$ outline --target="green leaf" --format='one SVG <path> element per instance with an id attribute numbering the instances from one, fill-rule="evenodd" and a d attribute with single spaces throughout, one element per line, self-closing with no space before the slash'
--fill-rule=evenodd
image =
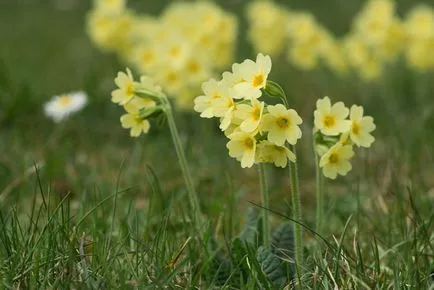
<path id="1" fill-rule="evenodd" d="M 261 265 L 261 269 L 263 273 L 271 282 L 275 287 L 279 289 L 283 287 L 288 284 L 288 281 L 286 273 L 286 265 L 282 264 L 285 263 L 277 256 L 271 252 L 271 250 L 261 246 L 258 250 L 257 255 L 257 259 L 260 265 Z"/>
<path id="2" fill-rule="evenodd" d="M 294 242 L 293 225 L 290 223 L 284 223 L 277 228 L 274 232 L 272 236 L 271 245 L 272 252 L 278 256 L 284 259 L 294 258 Z"/>
<path id="3" fill-rule="evenodd" d="M 289 223 L 284 223 L 277 228 L 274 232 L 272 236 L 271 245 L 271 251 L 278 257 L 284 261 L 282 261 L 286 266 L 287 276 L 294 280 L 296 271 L 294 262 L 295 258 L 294 241 L 293 224 Z"/>
<path id="4" fill-rule="evenodd" d="M 258 224 L 258 220 L 260 220 L 260 213 L 258 209 L 251 207 L 250 207 L 247 212 L 247 221 L 243 229 L 239 235 L 239 239 L 244 242 L 247 243 L 253 244 L 257 244 L 259 233 Z"/>

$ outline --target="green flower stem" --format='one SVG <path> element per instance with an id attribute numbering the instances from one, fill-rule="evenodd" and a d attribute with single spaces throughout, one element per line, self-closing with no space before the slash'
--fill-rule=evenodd
<path id="1" fill-rule="evenodd" d="M 263 224 L 263 246 L 267 248 L 269 248 L 270 244 L 269 237 L 270 234 L 269 229 L 269 219 L 268 214 L 269 202 L 269 198 L 268 189 L 265 171 L 265 165 L 262 163 L 260 163 L 258 169 L 260 180 L 260 184 L 262 199 Z"/>
<path id="2" fill-rule="evenodd" d="M 165 111 L 172 138 L 174 143 L 180 166 L 183 174 L 187 189 L 189 202 L 192 212 L 193 217 L 193 222 L 196 230 L 200 233 L 201 231 L 201 226 L 202 222 L 200 206 L 195 187 L 192 177 L 185 155 L 183 147 L 181 141 L 173 114 L 172 108 L 169 101 L 166 96 L 162 96 L 162 101 L 165 106 Z"/>
<path id="3" fill-rule="evenodd" d="M 315 136 L 313 136 L 313 149 L 315 158 L 316 180 L 316 231 L 318 234 L 322 234 L 323 223 L 324 215 L 324 198 L 323 179 L 320 166 L 319 165 L 319 157 L 317 152 L 316 151 L 316 145 Z"/>
<path id="4" fill-rule="evenodd" d="M 300 268 L 303 262 L 302 243 L 302 229 L 300 224 L 302 220 L 300 196 L 298 175 L 297 164 L 296 162 L 290 162 L 290 168 L 289 166 L 291 186 L 292 195 L 293 215 L 293 219 L 299 223 L 294 223 L 295 243 L 295 258 L 297 271 L 299 278 L 301 273 Z M 292 149 L 295 155 L 296 153 L 296 147 L 292 145 Z"/>

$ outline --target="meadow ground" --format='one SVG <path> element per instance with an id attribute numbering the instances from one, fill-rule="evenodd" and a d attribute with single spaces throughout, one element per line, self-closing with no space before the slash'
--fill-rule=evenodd
<path id="1" fill-rule="evenodd" d="M 228 156 L 225 137 L 214 120 L 201 119 L 197 113 L 177 112 L 176 119 L 207 225 L 207 239 L 220 246 L 205 246 L 192 228 L 183 178 L 167 126 L 154 126 L 147 135 L 134 139 L 119 124 L 120 109 L 110 102 L 114 76 L 126 66 L 112 54 L 105 54 L 95 48 L 85 33 L 85 16 L 91 5 L 88 1 L 56 0 L 38 1 L 24 0 L 0 2 L 0 281 L 3 289 L 52 288 L 213 288 L 274 288 L 248 249 L 244 255 L 248 265 L 231 265 L 226 276 L 224 262 L 219 263 L 212 250 L 219 247 L 217 258 L 224 254 L 227 263 L 234 262 L 231 243 L 245 225 L 248 208 L 259 208 L 261 201 L 259 182 L 256 169 L 241 169 L 239 162 Z M 282 57 L 273 57 L 274 66 L 270 78 L 279 82 L 287 92 L 289 101 L 305 121 L 302 128 L 305 137 L 298 144 L 298 160 L 303 221 L 307 228 L 303 234 L 305 261 L 300 279 L 304 289 L 429 289 L 434 282 L 434 112 L 432 71 L 422 73 L 409 69 L 403 60 L 393 63 L 379 81 L 369 83 L 352 76 L 340 78 L 323 69 L 305 73 L 293 67 Z M 375 118 L 377 128 L 374 133 L 376 141 L 370 149 L 359 152 L 352 162 L 354 168 L 348 175 L 326 183 L 326 220 L 321 238 L 309 231 L 315 227 L 315 169 L 310 136 L 316 99 L 327 95 L 336 100 L 363 105 L 367 113 Z M 346 32 L 363 1 L 293 1 L 279 1 L 292 8 L 311 11 L 322 24 L 339 36 Z M 270 222 L 273 229 L 292 215 L 291 192 L 287 170 L 269 166 L 267 170 L 270 192 Z M 86 91 L 90 97 L 86 109 L 57 125 L 45 116 L 42 107 L 52 95 L 78 89 Z M 241 18 L 237 55 L 238 62 L 255 54 L 245 38 L 246 23 L 243 11 L 246 1 L 225 0 L 217 3 Z M 131 1 L 130 6 L 142 12 L 157 13 L 170 1 Z M 399 13 L 403 13 L 419 1 L 397 1 Z M 188 239 L 185 251 L 179 250 Z"/>

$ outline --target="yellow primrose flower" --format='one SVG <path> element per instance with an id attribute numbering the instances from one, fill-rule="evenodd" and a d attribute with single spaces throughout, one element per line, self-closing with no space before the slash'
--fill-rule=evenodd
<path id="1" fill-rule="evenodd" d="M 285 146 L 279 146 L 267 140 L 263 140 L 258 144 L 257 149 L 256 158 L 256 162 L 261 163 L 274 163 L 275 166 L 283 168 L 287 166 L 289 159 L 291 162 L 295 162 L 296 158 L 295 154 Z"/>
<path id="2" fill-rule="evenodd" d="M 127 73 L 122 72 L 118 72 L 117 76 L 114 81 L 118 88 L 112 92 L 112 102 L 117 103 L 121 105 L 123 105 L 130 101 L 135 95 L 135 91 L 139 85 L 139 83 L 134 81 L 131 71 L 127 68 L 126 71 Z"/>
<path id="3" fill-rule="evenodd" d="M 237 132 L 241 132 L 241 129 L 239 127 L 242 121 L 240 120 L 234 116 L 233 116 L 231 124 L 223 131 L 225 136 L 228 137 L 233 133 Z"/>
<path id="4" fill-rule="evenodd" d="M 237 118 L 243 120 L 240 125 L 240 129 L 245 132 L 251 133 L 257 129 L 261 121 L 262 116 L 264 107 L 264 102 L 260 102 L 256 99 L 252 99 L 251 105 L 243 104 L 238 105 L 235 114 Z"/>
<path id="5" fill-rule="evenodd" d="M 264 115 L 260 130 L 263 131 L 268 132 L 268 140 L 273 143 L 280 146 L 284 145 L 285 141 L 293 145 L 297 144 L 297 140 L 301 138 L 302 133 L 299 126 L 302 122 L 302 120 L 295 110 L 291 109 L 287 110 L 285 106 L 281 104 L 271 105 L 267 106 L 268 114 Z"/>
<path id="6" fill-rule="evenodd" d="M 370 133 L 375 129 L 375 125 L 372 117 L 368 116 L 363 116 L 363 107 L 361 106 L 353 105 L 350 110 L 350 119 L 352 123 L 350 133 L 350 137 L 353 142 L 358 146 L 365 147 L 369 147 L 373 143 L 375 139 Z"/>
<path id="7" fill-rule="evenodd" d="M 232 118 L 233 118 L 236 107 L 236 105 L 231 95 L 231 91 L 229 88 L 225 88 L 227 89 L 223 90 L 221 98 L 215 99 L 211 101 L 214 112 L 215 117 L 222 117 L 220 126 L 219 126 L 222 131 L 225 131 L 229 126 L 232 122 Z"/>
<path id="8" fill-rule="evenodd" d="M 319 99 L 316 104 L 317 108 L 314 113 L 314 121 L 315 127 L 321 131 L 324 135 L 335 136 L 347 131 L 350 129 L 350 121 L 346 120 L 349 113 L 349 109 L 345 107 L 344 103 L 340 102 L 336 103 L 332 106 L 329 97 L 324 97 L 323 99 Z"/>
<path id="9" fill-rule="evenodd" d="M 138 137 L 142 132 L 146 133 L 150 130 L 150 125 L 149 121 L 140 117 L 140 110 L 144 108 L 155 106 L 155 102 L 151 100 L 135 97 L 128 103 L 124 107 L 127 113 L 120 117 L 121 124 L 123 128 L 130 129 L 130 137 Z"/>
<path id="10" fill-rule="evenodd" d="M 202 84 L 202 90 L 204 94 L 195 98 L 194 103 L 195 103 L 194 110 L 202 114 L 199 115 L 204 118 L 210 118 L 215 117 L 213 102 L 214 101 L 221 98 L 224 93 L 225 85 L 221 82 L 217 81 L 214 79 L 210 79 Z"/>
<path id="11" fill-rule="evenodd" d="M 244 132 L 235 132 L 228 136 L 230 140 L 226 146 L 229 150 L 229 155 L 235 158 L 239 161 L 241 161 L 241 167 L 244 168 L 248 167 L 252 167 L 255 162 L 256 146 L 256 140 L 251 134 Z"/>
<path id="12" fill-rule="evenodd" d="M 259 98 L 262 94 L 261 89 L 265 87 L 268 76 L 271 70 L 272 62 L 271 64 L 271 59 L 268 55 L 264 55 L 260 53 L 257 56 L 257 57 L 255 62 L 249 59 L 246 60 L 238 66 L 237 70 L 239 75 L 243 80 L 243 81 L 235 85 L 234 88 L 238 96 L 241 96 L 247 99 Z"/>
<path id="13" fill-rule="evenodd" d="M 339 142 L 333 146 L 321 157 L 319 165 L 323 169 L 323 173 L 325 177 L 332 179 L 336 178 L 338 174 L 341 175 L 346 175 L 350 171 L 352 167 L 350 161 L 349 163 L 350 158 L 354 155 L 354 152 L 351 145 L 344 145 Z"/>

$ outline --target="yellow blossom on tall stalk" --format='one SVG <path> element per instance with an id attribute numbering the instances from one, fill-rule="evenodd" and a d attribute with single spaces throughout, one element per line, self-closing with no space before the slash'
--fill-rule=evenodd
<path id="1" fill-rule="evenodd" d="M 374 119 L 369 116 L 364 116 L 364 110 L 362 106 L 353 105 L 350 110 L 346 107 L 343 102 L 339 102 L 332 105 L 329 97 L 325 97 L 317 101 L 317 107 L 314 113 L 314 129 L 315 151 L 321 158 L 318 165 L 323 169 L 323 173 L 326 177 L 334 179 L 338 174 L 345 175 L 350 171 L 351 167 L 349 161 L 354 154 L 352 148 L 353 144 L 360 147 L 369 148 L 375 139 L 371 134 L 375 129 Z"/>
<path id="2" fill-rule="evenodd" d="M 252 167 L 255 162 L 256 146 L 257 142 L 255 138 L 250 133 L 242 132 L 236 132 L 228 136 L 230 140 L 227 144 L 227 148 L 229 149 L 229 155 L 235 158 L 241 162 L 241 168 Z"/>
<path id="3" fill-rule="evenodd" d="M 134 80 L 131 71 L 127 67 L 126 71 L 127 73 L 122 72 L 118 72 L 118 74 L 114 81 L 118 88 L 112 92 L 112 102 L 117 103 L 123 105 L 129 102 L 136 95 L 135 91 L 140 84 Z"/>
<path id="4" fill-rule="evenodd" d="M 346 175 L 350 171 L 352 167 L 349 161 L 353 157 L 354 153 L 351 145 L 344 145 L 339 142 L 333 146 L 321 157 L 319 165 L 322 168 L 324 176 L 325 176 L 331 179 L 335 179 L 339 175 Z"/>
<path id="5" fill-rule="evenodd" d="M 255 61 L 248 59 L 240 63 L 232 64 L 232 72 L 223 72 L 221 80 L 210 79 L 202 84 L 203 95 L 196 97 L 195 102 L 195 109 L 203 118 L 220 117 L 220 128 L 230 140 L 227 146 L 231 156 L 242 162 L 242 167 L 250 167 L 257 163 L 274 163 L 278 166 L 287 165 L 282 159 L 282 155 L 289 160 L 295 160 L 286 144 L 295 145 L 301 137 L 300 127 L 302 120 L 294 109 L 288 109 L 282 104 L 267 106 L 265 102 L 260 100 L 263 92 L 267 92 L 268 77 L 272 67 L 271 58 L 267 55 L 259 53 Z M 259 147 L 264 149 L 261 154 L 253 154 L 259 142 L 266 141 L 270 143 L 264 143 Z M 273 143 L 277 148 L 267 146 Z M 285 146 L 287 150 L 279 151 Z"/>
<path id="6" fill-rule="evenodd" d="M 268 140 L 273 143 L 277 145 L 282 146 L 286 142 L 293 145 L 297 144 L 297 140 L 301 138 L 302 133 L 299 126 L 302 122 L 302 120 L 294 109 L 286 109 L 284 105 L 280 104 L 276 105 L 271 105 L 267 106 L 268 114 L 265 115 L 263 122 L 261 126 L 261 130 L 268 133 Z"/>
<path id="7" fill-rule="evenodd" d="M 240 125 L 240 129 L 245 132 L 252 132 L 257 130 L 262 120 L 262 116 L 264 108 L 264 102 L 260 102 L 256 99 L 252 99 L 251 105 L 243 104 L 237 105 L 237 109 L 235 114 L 238 119 L 243 120 Z"/>
<path id="8" fill-rule="evenodd" d="M 283 168 L 287 166 L 288 160 L 291 162 L 295 162 L 296 158 L 295 154 L 285 146 L 280 146 L 267 140 L 263 140 L 257 145 L 256 156 L 256 161 L 264 163 L 273 163 L 277 167 L 281 167 Z"/>
<path id="9" fill-rule="evenodd" d="M 141 76 L 139 82 L 135 82 L 132 74 L 130 70 L 126 69 L 127 73 L 119 72 L 115 80 L 115 84 L 119 87 L 111 94 L 115 97 L 111 100 L 117 104 L 122 104 L 126 112 L 120 119 L 122 127 L 130 130 L 130 137 L 137 137 L 149 131 L 151 126 L 149 120 L 154 117 L 163 115 L 167 121 L 170 131 L 181 170 L 183 174 L 186 185 L 190 207 L 191 219 L 196 233 L 202 236 L 203 231 L 201 211 L 195 187 L 187 161 L 173 114 L 173 110 L 170 102 L 166 95 L 160 87 L 154 83 L 153 79 L 148 76 Z"/>
<path id="10" fill-rule="evenodd" d="M 238 97 L 242 97 L 246 99 L 254 99 L 259 98 L 262 94 L 261 89 L 265 88 L 268 76 L 271 70 L 272 63 L 270 57 L 259 53 L 257 56 L 255 61 L 248 59 L 242 62 L 237 68 L 236 75 L 242 80 L 234 85 L 235 92 Z"/>
<path id="11" fill-rule="evenodd" d="M 324 135 L 335 136 L 341 133 L 348 131 L 350 126 L 350 122 L 346 119 L 349 113 L 349 109 L 345 106 L 343 102 L 339 102 L 332 105 L 330 100 L 327 96 L 322 99 L 319 99 L 316 104 L 317 109 L 314 113 L 314 119 L 315 127 L 321 131 Z"/>
<path id="12" fill-rule="evenodd" d="M 121 116 L 120 120 L 123 128 L 130 129 L 130 137 L 138 137 L 142 133 L 148 133 L 150 128 L 150 124 L 147 119 L 143 119 L 140 115 L 142 109 L 149 108 L 155 106 L 155 102 L 151 100 L 148 100 L 137 97 L 134 97 L 131 101 L 124 105 L 124 109 L 128 113 Z"/>
<path id="13" fill-rule="evenodd" d="M 272 65 L 270 56 L 258 53 L 255 61 L 248 59 L 240 63 L 232 64 L 232 72 L 223 72 L 221 80 L 217 81 L 212 79 L 204 83 L 202 87 L 204 94 L 195 98 L 195 109 L 203 118 L 220 117 L 220 127 L 229 140 L 226 145 L 230 156 L 240 162 L 242 168 L 249 168 L 258 163 L 259 177 L 262 197 L 263 215 L 262 223 L 263 229 L 263 247 L 270 247 L 268 213 L 268 193 L 264 163 L 270 163 L 283 168 L 289 165 L 290 169 L 292 197 L 294 209 L 294 219 L 301 220 L 301 214 L 299 198 L 298 182 L 295 153 L 287 146 L 294 146 L 301 137 L 302 133 L 299 127 L 302 121 L 295 110 L 288 108 L 286 96 L 282 88 L 276 83 L 268 79 Z M 300 225 L 295 225 L 295 241 L 296 263 L 302 263 L 302 237 Z M 286 104 L 267 105 L 261 98 L 265 94 L 279 99 Z"/>
<path id="14" fill-rule="evenodd" d="M 317 198 L 316 230 L 321 233 L 324 222 L 324 203 L 323 176 L 330 179 L 336 179 L 338 175 L 345 176 L 352 169 L 351 160 L 355 153 L 353 149 L 354 145 L 367 148 L 371 146 L 375 139 L 372 135 L 375 126 L 373 118 L 369 116 L 364 116 L 364 110 L 362 106 L 353 105 L 349 111 L 341 101 L 332 106 L 329 97 L 317 100 L 317 107 L 314 113 L 313 144 L 315 157 L 316 173 L 316 200 Z"/>
<path id="15" fill-rule="evenodd" d="M 375 125 L 372 117 L 368 116 L 363 116 L 363 112 L 364 110 L 362 106 L 353 105 L 350 110 L 350 115 L 349 117 L 351 121 L 351 126 L 350 135 L 352 142 L 358 146 L 369 148 L 375 139 L 370 133 L 375 129 Z"/>

